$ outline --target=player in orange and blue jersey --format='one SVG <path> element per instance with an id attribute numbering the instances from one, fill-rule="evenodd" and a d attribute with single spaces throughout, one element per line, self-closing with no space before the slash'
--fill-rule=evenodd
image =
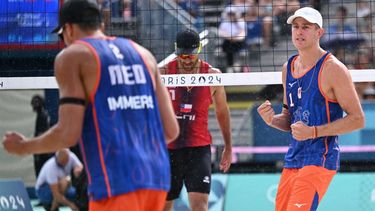
<path id="1" fill-rule="evenodd" d="M 170 168 L 166 143 L 175 139 L 178 134 L 178 126 L 167 90 L 162 84 L 155 59 L 150 52 L 132 41 L 127 39 L 105 36 L 101 30 L 102 23 L 99 9 L 96 4 L 86 0 L 70 0 L 63 3 L 59 18 L 59 25 L 55 31 L 61 36 L 68 47 L 60 52 L 55 61 L 55 71 L 60 93 L 59 121 L 55 126 L 40 136 L 26 140 L 20 133 L 10 132 L 5 135 L 3 145 L 8 152 L 21 155 L 32 153 L 52 152 L 62 148 L 73 146 L 79 141 L 88 179 L 88 192 L 90 199 L 89 207 L 90 211 L 103 210 L 130 210 L 134 211 L 163 210 L 167 193 L 170 187 Z"/>
<path id="2" fill-rule="evenodd" d="M 268 100 L 258 107 L 258 111 L 262 118 L 270 126 L 285 131 L 290 131 L 290 142 L 288 151 L 285 156 L 285 162 L 279 184 L 276 200 L 276 211 L 306 211 L 316 210 L 326 191 L 333 177 L 339 168 L 339 154 L 338 135 L 364 127 L 364 114 L 348 70 L 339 60 L 319 46 L 319 40 L 324 33 L 322 17 L 318 11 L 312 8 L 306 7 L 298 10 L 287 20 L 287 24 L 292 24 L 292 40 L 299 53 L 293 56 L 283 65 L 282 78 L 284 90 L 284 104 L 281 114 L 276 115 Z M 344 118 L 343 111 L 347 114 Z"/>

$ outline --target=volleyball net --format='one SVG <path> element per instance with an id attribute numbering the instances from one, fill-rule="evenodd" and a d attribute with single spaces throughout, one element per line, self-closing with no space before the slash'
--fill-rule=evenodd
<path id="1" fill-rule="evenodd" d="M 220 74 L 193 74 L 161 75 L 165 86 L 225 86 L 231 110 L 234 141 L 234 153 L 252 154 L 244 160 L 258 159 L 253 154 L 279 154 L 285 151 L 284 142 L 280 145 L 262 145 L 260 140 L 265 138 L 257 132 L 264 130 L 273 134 L 259 123 L 254 109 L 257 104 L 280 91 L 282 65 L 291 55 L 297 53 L 291 41 L 290 26 L 286 24 L 286 18 L 299 8 L 304 6 L 313 6 L 322 13 L 326 32 L 320 43 L 325 49 L 330 51 L 348 67 L 353 80 L 361 91 L 361 99 L 365 93 L 371 97 L 375 96 L 374 85 L 375 77 L 374 56 L 373 22 L 374 1 L 335 0 L 323 1 L 248 1 L 226 1 L 208 0 L 202 1 L 142 0 L 134 1 L 109 1 L 111 6 L 102 8 L 106 29 L 105 34 L 130 38 L 151 50 L 161 66 L 175 58 L 174 49 L 175 38 L 178 31 L 188 28 L 199 32 L 203 49 L 199 57 L 224 72 Z M 43 9 L 38 12 L 19 7 L 13 0 L 0 9 L 0 74 L 0 107 L 4 106 L 0 113 L 2 119 L 11 120 L 10 113 L 17 113 L 17 109 L 27 110 L 29 94 L 19 93 L 41 93 L 58 88 L 52 69 L 53 57 L 63 46 L 56 36 L 45 33 L 52 28 L 41 20 L 49 20 L 50 25 L 56 24 L 59 6 L 56 1 L 45 1 Z M 375 143 L 370 142 L 373 135 L 372 114 L 372 101 L 364 101 L 364 107 L 370 119 L 365 130 L 347 136 L 356 140 L 352 146 L 343 146 L 343 151 L 350 153 L 375 152 Z M 229 33 L 231 37 L 241 37 L 240 42 L 229 51 L 224 44 L 228 37 L 223 30 Z M 240 24 L 245 33 L 238 33 L 231 24 Z M 218 136 L 213 135 L 215 145 L 222 144 L 220 132 Z M 6 22 L 19 20 L 20 24 L 15 28 Z M 20 108 L 11 105 L 23 103 L 27 105 Z M 280 99 L 273 98 L 275 104 L 280 103 Z M 4 104 L 8 99 L 13 104 Z M 319 2 L 311 5 L 308 2 Z M 19 98 L 24 101 L 13 101 Z M 264 156 L 259 159 L 268 160 Z M 343 26 L 345 30 L 338 30 Z M 280 134 L 272 136 L 277 138 Z M 7 6 L 8 10 L 2 10 Z M 7 19 L 1 17 L 12 17 Z"/>

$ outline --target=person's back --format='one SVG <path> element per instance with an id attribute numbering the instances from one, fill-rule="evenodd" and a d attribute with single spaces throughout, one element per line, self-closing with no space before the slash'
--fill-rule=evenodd
<path id="1" fill-rule="evenodd" d="M 67 47 L 58 54 L 54 63 L 55 76 L 59 87 L 60 102 L 58 123 L 42 135 L 28 140 L 21 134 L 14 132 L 5 133 L 3 145 L 8 152 L 20 155 L 55 151 L 76 145 L 79 140 L 83 158 L 86 167 L 89 186 L 88 190 L 90 199 L 89 206 L 91 210 L 161 210 L 164 204 L 167 191 L 169 187 L 170 172 L 166 151 L 166 142 L 172 141 L 177 137 L 179 130 L 168 93 L 161 80 L 156 60 L 149 51 L 137 44 L 124 39 L 108 38 L 102 31 L 102 19 L 98 5 L 88 0 L 70 0 L 63 3 L 59 17 L 59 25 L 52 31 L 59 35 L 65 43 Z"/>
<path id="2" fill-rule="evenodd" d="M 81 144 L 89 171 L 90 184 L 89 189 L 90 196 L 95 200 L 106 198 L 139 189 L 153 189 L 168 190 L 170 185 L 168 157 L 165 148 L 165 143 L 162 130 L 159 126 L 161 122 L 159 117 L 153 84 L 154 79 L 143 60 L 142 57 L 132 45 L 132 41 L 120 38 L 109 38 L 97 39 L 87 38 L 77 42 L 89 47 L 100 65 L 99 75 L 96 88 L 90 94 L 90 103 L 86 109 Z"/>

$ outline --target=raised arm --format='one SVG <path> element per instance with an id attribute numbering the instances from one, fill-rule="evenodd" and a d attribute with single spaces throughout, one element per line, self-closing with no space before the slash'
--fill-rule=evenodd
<path id="1" fill-rule="evenodd" d="M 41 135 L 35 138 L 27 139 L 19 133 L 13 132 L 7 133 L 5 136 L 4 145 L 7 151 L 14 154 L 22 155 L 31 153 L 36 154 L 40 153 L 53 152 L 63 148 L 68 148 L 76 144 L 81 134 L 85 106 L 74 104 L 64 104 L 59 106 L 59 118 L 58 123 Z M 92 69 L 96 70 L 96 63 L 90 51 L 81 45 L 71 45 L 57 56 L 55 62 L 55 75 L 59 88 L 59 92 L 60 98 L 67 97 L 72 97 L 82 99 L 86 99 L 86 94 L 83 83 L 82 74 L 82 67 L 87 66 L 94 66 Z"/>
<path id="2" fill-rule="evenodd" d="M 260 115 L 266 124 L 274 128 L 284 131 L 290 131 L 291 119 L 288 109 L 283 106 L 282 110 L 280 114 L 275 115 L 275 112 L 270 101 L 266 100 L 264 103 L 259 106 L 257 110 Z M 283 104 L 287 106 L 288 106 L 286 96 L 286 88 L 285 84 L 286 84 L 287 63 L 283 64 L 282 73 L 283 95 Z"/>

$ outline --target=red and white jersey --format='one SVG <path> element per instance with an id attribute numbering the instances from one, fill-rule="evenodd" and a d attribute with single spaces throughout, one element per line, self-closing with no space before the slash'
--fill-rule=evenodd
<path id="1" fill-rule="evenodd" d="M 208 128 L 208 111 L 209 107 L 212 103 L 211 91 L 209 86 L 203 86 L 201 87 L 167 87 L 171 96 L 173 106 L 180 128 L 180 134 L 176 140 L 168 145 L 168 149 L 177 149 L 187 147 L 207 146 L 213 142 Z M 172 60 L 167 66 L 167 74 L 178 74 L 177 67 L 177 60 Z M 209 73 L 210 64 L 200 60 L 200 68 L 198 73 L 202 74 L 205 73 Z"/>

